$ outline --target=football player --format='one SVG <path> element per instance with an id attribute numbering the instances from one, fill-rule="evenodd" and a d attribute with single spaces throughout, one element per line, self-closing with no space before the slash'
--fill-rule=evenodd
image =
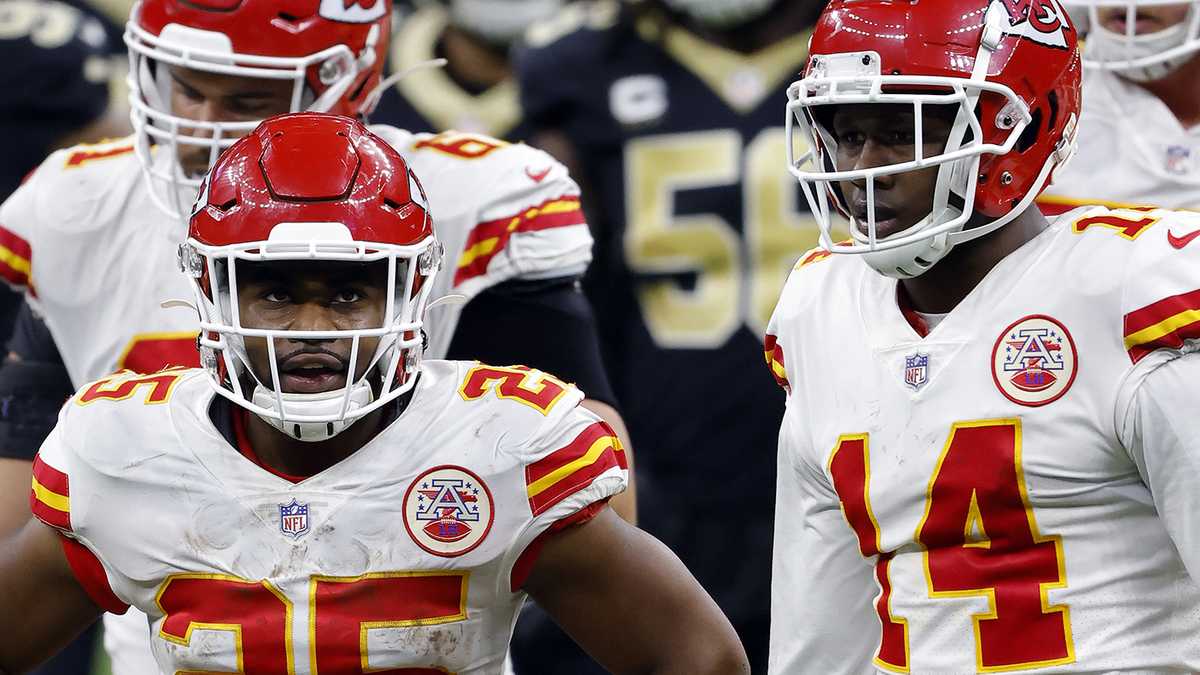
<path id="1" fill-rule="evenodd" d="M 788 399 L 780 435 L 769 673 L 1190 672 L 1200 667 L 1200 531 L 1194 526 L 1200 510 L 1200 418 L 1183 410 L 1200 396 L 1200 246 L 1188 243 L 1200 232 L 1200 214 L 1083 207 L 1048 222 L 1033 201 L 1073 150 L 1080 103 L 1080 66 L 1076 31 L 1058 2 L 1012 3 L 999 0 L 833 0 L 817 23 L 804 76 L 789 89 L 788 120 L 813 150 L 792 163 L 822 227 L 822 247 L 803 257 L 789 277 L 766 336 L 766 356 Z M 835 209 L 851 217 L 850 240 L 835 244 L 829 230 Z"/>
<path id="2" fill-rule="evenodd" d="M 482 133 L 511 140 L 524 140 L 528 132 L 522 120 L 517 88 L 509 61 L 510 48 L 530 25 L 552 16 L 565 4 L 565 0 L 426 0 L 396 26 L 389 65 L 400 81 L 385 89 L 373 117 L 374 121 L 416 131 L 441 131 L 453 130 Z M 447 61 L 445 68 L 427 68 L 423 64 L 443 56 Z"/>
<path id="3" fill-rule="evenodd" d="M 185 310 L 161 308 L 162 301 L 188 296 L 188 287 L 175 271 L 175 247 L 184 237 L 183 223 L 202 176 L 215 156 L 266 116 L 299 108 L 364 116 L 369 110 L 387 49 L 390 2 L 280 4 L 266 0 L 144 0 L 133 11 L 126 32 L 131 61 L 132 138 L 52 154 L 0 210 L 0 276 L 24 290 L 43 317 L 57 349 L 25 339 L 15 361 L 0 370 L 0 396 L 10 401 L 6 413 L 23 431 L 0 451 L 22 462 L 6 462 L 0 472 L 29 484 L 29 462 L 72 388 L 62 389 L 63 379 L 78 385 L 121 369 L 150 373 L 175 365 L 198 365 L 195 317 Z M 472 134 L 414 134 L 387 126 L 375 130 L 425 175 L 430 200 L 439 213 L 439 235 L 450 256 L 447 273 L 436 278 L 435 299 L 459 300 L 429 308 L 430 355 L 527 364 L 559 373 L 589 393 L 585 405 L 621 429 L 599 356 L 594 319 L 576 281 L 589 262 L 591 239 L 578 202 L 579 192 L 563 166 L 541 151 Z M 106 616 L 105 642 L 117 672 L 128 675 L 158 672 L 147 656 L 145 619 Z M 632 515 L 632 494 L 616 496 L 614 506 Z M 6 509 L 14 513 L 29 509 L 9 494 Z M 46 362 L 56 352 L 63 363 Z M 19 326 L 19 335 L 38 334 Z"/>
<path id="4" fill-rule="evenodd" d="M 270 118 L 221 157 L 201 193 L 179 258 L 200 314 L 202 370 L 172 369 L 150 375 L 118 374 L 87 385 L 69 402 L 35 462 L 31 522 L 5 546 L 1 557 L 0 672 L 18 672 L 46 654 L 62 636 L 101 613 L 136 606 L 150 616 L 154 657 L 163 672 L 315 673 L 408 672 L 498 673 L 504 662 L 514 618 L 528 592 L 614 673 L 749 673 L 745 655 L 729 622 L 669 549 L 613 514 L 606 501 L 624 488 L 627 469 L 622 444 L 608 425 L 579 406 L 582 393 L 540 370 L 423 359 L 423 320 L 442 255 L 421 185 L 398 152 L 350 118 L 311 112 Z"/>
<path id="5" fill-rule="evenodd" d="M 80 140 L 127 134 L 128 118 L 109 106 L 110 46 L 103 21 L 57 0 L 0 0 L 0 61 L 11 65 L 0 72 L 0 86 L 6 93 L 0 100 L 0 119 L 6 141 L 5 153 L 0 163 L 0 201 L 6 198 L 17 188 L 23 178 L 56 148 L 74 145 Z M 9 470 L 0 470 L 0 493 L 10 495 L 14 508 L 0 511 L 0 532 L 7 532 L 25 522 L 30 517 L 17 496 L 29 481 L 28 457 L 12 459 L 0 455 L 0 465 L 11 465 Z M 90 633 L 41 670 L 40 674 L 63 673 L 74 675 L 88 670 L 87 664 L 94 650 Z M 22 305 L 21 294 L 0 286 L 0 342 L 8 340 Z M 24 431 L 19 421 L 7 416 L 8 409 L 0 406 L 0 445 Z M 7 392 L 15 398 L 28 395 L 28 388 Z M 25 447 L 35 447 L 45 432 L 41 435 Z"/>
<path id="6" fill-rule="evenodd" d="M 773 304 L 795 258 L 816 243 L 816 227 L 795 185 L 781 171 L 784 132 L 776 105 L 805 59 L 808 29 L 823 3 L 761 0 L 672 0 L 632 3 L 604 0 L 574 4 L 526 34 L 529 48 L 515 56 L 523 106 L 536 143 L 565 161 L 582 184 L 597 253 L 585 284 L 597 311 L 606 361 L 636 445 L 654 448 L 653 456 L 639 457 L 639 475 L 654 486 L 641 492 L 640 524 L 673 548 L 734 621 L 758 673 L 766 667 L 774 434 L 783 409 L 774 386 L 755 358 Z M 548 649 L 545 633 L 524 636 L 519 629 L 514 645 L 514 661 L 554 664 L 567 658 Z M 739 564 L 731 569 L 725 550 L 737 549 Z M 598 672 L 582 663 L 559 672 Z"/>
<path id="7" fill-rule="evenodd" d="M 1111 207 L 1147 205 L 1200 211 L 1200 0 L 1177 2 L 1158 0 L 1063 0 L 1069 9 L 1086 10 L 1090 26 L 1083 51 L 1084 76 L 1084 102 L 1077 159 L 1056 177 L 1055 184 L 1039 201 L 1048 213 L 1060 213 L 1082 204 L 1105 204 Z"/>

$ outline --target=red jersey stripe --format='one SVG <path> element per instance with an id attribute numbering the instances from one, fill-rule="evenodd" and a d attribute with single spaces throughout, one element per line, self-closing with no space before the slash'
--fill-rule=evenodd
<path id="1" fill-rule="evenodd" d="M 70 154 L 64 164 L 64 168 L 70 168 L 79 166 L 93 160 L 106 159 L 122 155 L 133 152 L 134 148 L 132 144 L 104 150 L 99 150 L 81 149 Z"/>
<path id="2" fill-rule="evenodd" d="M 1124 343 L 1131 359 L 1135 363 L 1151 352 L 1160 349 L 1180 349 L 1186 339 L 1200 338 L 1200 289 L 1166 298 L 1145 307 L 1126 314 L 1124 321 Z"/>
<path id="3" fill-rule="evenodd" d="M 40 456 L 35 456 L 33 467 L 33 476 L 45 488 L 65 497 L 69 497 L 69 480 L 68 475 L 54 468 L 42 460 Z"/>
<path id="4" fill-rule="evenodd" d="M 627 469 L 628 465 L 621 443 L 608 425 L 598 421 L 585 429 L 570 444 L 526 468 L 527 491 L 532 512 L 536 516 L 588 485 L 597 477 L 614 468 Z"/>
<path id="5" fill-rule="evenodd" d="M 767 334 L 764 341 L 764 353 L 766 362 L 771 372 L 777 383 L 781 387 L 787 391 L 790 391 L 790 383 L 788 383 L 782 347 L 778 344 L 776 336 Z"/>
<path id="6" fill-rule="evenodd" d="M 31 248 L 28 242 L 8 229 L 0 225 L 0 276 L 15 286 L 28 286 L 31 269 Z"/>
<path id="7" fill-rule="evenodd" d="M 52 527 L 67 531 L 71 531 L 68 476 L 48 465 L 38 455 L 34 461 L 30 498 L 30 507 L 33 515 Z"/>
<path id="8" fill-rule="evenodd" d="M 1127 313 L 1124 318 L 1124 336 L 1128 338 L 1169 318 L 1189 309 L 1200 309 L 1200 288 L 1193 291 L 1172 296 L 1165 298 L 1140 309 Z"/>
<path id="9" fill-rule="evenodd" d="M 586 428 L 568 445 L 527 466 L 526 471 L 527 486 L 531 486 L 555 471 L 582 458 L 597 440 L 616 435 L 605 422 L 594 422 Z"/>
<path id="10" fill-rule="evenodd" d="M 546 201 L 535 207 L 529 208 L 511 216 L 481 223 L 474 228 L 469 236 L 457 265 L 455 276 L 455 284 L 485 273 L 492 259 L 505 248 L 514 233 L 527 232 L 587 224 L 578 197 L 562 197 Z"/>

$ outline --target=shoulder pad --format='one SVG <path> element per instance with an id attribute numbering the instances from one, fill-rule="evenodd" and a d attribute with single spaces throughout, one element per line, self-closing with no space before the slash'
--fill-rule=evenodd
<path id="1" fill-rule="evenodd" d="M 30 178 L 28 187 L 33 190 L 33 208 L 37 209 L 36 222 L 57 230 L 84 231 L 102 227 L 111 211 L 106 205 L 124 202 L 131 186 L 139 184 L 142 179 L 140 165 L 134 153 L 133 137 L 93 144 L 79 145 L 54 152 L 41 164 Z M 11 215 L 6 214 L 6 222 L 14 219 Z"/>

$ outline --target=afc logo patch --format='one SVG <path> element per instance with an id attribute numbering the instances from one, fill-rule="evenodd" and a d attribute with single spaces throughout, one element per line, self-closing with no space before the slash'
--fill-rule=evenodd
<path id="1" fill-rule="evenodd" d="M 485 483 L 471 471 L 459 466 L 443 465 L 428 470 L 416 478 L 406 492 L 403 503 L 405 526 L 413 541 L 426 552 L 443 557 L 452 557 L 462 555 L 476 548 L 488 534 L 494 520 L 494 506 L 491 494 Z"/>
<path id="2" fill-rule="evenodd" d="M 279 505 L 280 521 L 280 529 L 282 533 L 296 539 L 307 533 L 310 528 L 309 523 L 308 504 L 301 504 L 294 497 L 290 504 Z"/>
<path id="3" fill-rule="evenodd" d="M 1030 315 L 1015 322 L 1005 329 L 996 340 L 992 353 L 992 373 L 995 384 L 1008 399 L 1021 405 L 1035 407 L 1049 404 L 1064 395 L 1072 384 L 1077 373 L 1078 363 L 1075 345 L 1069 332 L 1062 323 L 1046 315 Z"/>

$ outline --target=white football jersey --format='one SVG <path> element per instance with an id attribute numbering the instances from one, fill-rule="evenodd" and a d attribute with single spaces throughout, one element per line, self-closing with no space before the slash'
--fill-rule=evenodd
<path id="1" fill-rule="evenodd" d="M 1188 243 L 1200 230 L 1200 215 L 1165 211 L 1115 211 L 1096 206 L 1071 212 L 1000 262 L 960 304 L 922 338 L 897 303 L 897 281 L 878 274 L 856 257 L 812 251 L 793 270 L 770 324 L 765 355 L 788 395 L 780 436 L 769 673 L 777 674 L 899 672 L 1163 673 L 1200 670 L 1200 527 L 1200 507 L 1171 508 L 1200 481 L 1197 442 L 1178 450 L 1180 426 L 1133 424 L 1129 408 L 1146 373 L 1200 340 L 1200 244 Z M 1178 400 L 1180 417 L 1195 418 L 1193 400 Z"/>
<path id="2" fill-rule="evenodd" d="M 359 673 L 388 669 L 469 674 L 501 673 L 513 625 L 525 596 L 520 587 L 538 548 L 529 546 L 541 533 L 621 491 L 627 482 L 624 452 L 608 426 L 579 405 L 581 392 L 541 372 L 464 362 L 426 361 L 408 408 L 354 455 L 296 484 L 257 466 L 226 440 L 209 417 L 215 395 L 203 370 L 175 370 L 147 376 L 120 374 L 86 386 L 68 403 L 35 462 L 34 514 L 88 549 L 103 565 L 103 574 L 80 579 L 94 596 L 135 606 L 149 616 L 152 652 L 162 672 L 239 672 L 258 675 Z"/>
<path id="3" fill-rule="evenodd" d="M 190 309 L 161 309 L 163 299 L 192 299 L 189 281 L 177 270 L 176 249 L 186 236 L 186 227 L 154 208 L 130 139 L 99 145 L 81 146 L 56 152 L 0 207 L 0 277 L 25 290 L 50 329 L 73 382 L 79 384 L 124 368 L 150 373 L 171 365 L 199 365 L 195 347 L 196 317 Z M 437 235 L 446 247 L 447 257 L 436 280 L 432 298 L 459 294 L 466 301 L 495 284 L 515 279 L 539 279 L 582 274 L 590 260 L 592 240 L 579 204 L 579 191 L 565 167 L 540 150 L 472 134 L 414 134 L 384 125 L 370 128 L 405 156 L 427 193 Z M 430 309 L 425 326 L 431 340 L 427 355 L 437 359 L 447 352 L 463 304 L 450 302 Z"/>
<path id="4" fill-rule="evenodd" d="M 53 153 L 0 208 L 0 276 L 26 294 L 49 328 L 73 382 L 78 386 L 124 368 L 147 374 L 173 365 L 198 366 L 196 315 L 190 308 L 161 308 L 164 299 L 192 299 L 191 286 L 177 266 L 177 246 L 187 237 L 184 225 L 154 207 L 130 138 L 103 144 L 74 147 Z M 426 328 L 430 341 L 425 356 L 438 359 L 447 353 L 464 302 L 489 287 L 509 280 L 551 278 L 582 273 L 590 260 L 592 240 L 579 204 L 579 190 L 563 166 L 541 150 L 470 134 L 414 134 L 384 125 L 370 128 L 403 154 L 427 193 L 436 233 L 446 247 L 446 260 L 436 278 L 432 298 L 458 294 L 460 301 L 440 304 L 426 312 Z M 123 617 L 105 617 L 105 644 L 120 675 L 148 675 L 155 672 L 146 657 L 145 621 L 133 611 Z M 156 161 L 170 161 L 168 154 L 157 152 Z"/>
<path id="5" fill-rule="evenodd" d="M 1084 76 L 1082 111 L 1079 125 L 1077 153 L 1064 169 L 1056 172 L 1053 184 L 1038 200 L 1050 212 L 1059 212 L 1087 204 L 1099 204 L 1111 207 L 1146 205 L 1168 208 L 1200 210 L 1200 125 L 1187 130 L 1160 99 L 1141 87 L 1110 72 L 1088 69 Z"/>

